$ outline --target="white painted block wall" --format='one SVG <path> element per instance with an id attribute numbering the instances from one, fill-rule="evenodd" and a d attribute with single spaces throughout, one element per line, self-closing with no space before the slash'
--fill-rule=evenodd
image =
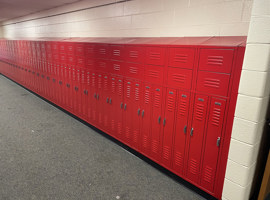
<path id="1" fill-rule="evenodd" d="M 64 14 L 63 13 L 113 2 L 117 2 L 117 0 L 86 0 L 23 17 L 5 22 L 4 31 L 5 37 L 11 38 L 26 37 L 131 37 L 168 37 L 172 36 L 176 37 L 187 36 L 216 36 L 247 35 L 249 24 L 252 4 L 252 0 L 157 0 L 134 0 L 122 3 Z M 47 17 L 56 14 L 60 14 L 53 17 Z M 19 23 L 14 22 L 26 21 Z"/>
<path id="2" fill-rule="evenodd" d="M 224 186 L 222 198 L 225 200 L 248 200 L 250 194 L 251 186 L 254 174 L 262 131 L 265 122 L 267 107 L 269 103 L 270 83 L 270 0 L 254 0 L 250 25 L 248 34 L 248 38 L 242 73 L 241 75 L 238 98 L 237 102 L 232 135 L 227 166 Z"/>

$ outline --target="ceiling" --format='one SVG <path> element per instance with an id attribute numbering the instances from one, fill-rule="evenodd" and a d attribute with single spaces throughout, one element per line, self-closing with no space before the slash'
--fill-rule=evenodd
<path id="1" fill-rule="evenodd" d="M 10 19 L 19 17 L 33 13 L 40 11 L 49 9 L 78 1 L 79 0 L 0 0 L 0 22 L 3 21 Z"/>

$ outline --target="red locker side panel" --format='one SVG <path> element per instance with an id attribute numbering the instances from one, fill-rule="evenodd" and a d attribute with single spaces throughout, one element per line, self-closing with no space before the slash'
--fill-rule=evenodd
<path id="1" fill-rule="evenodd" d="M 170 48 L 169 53 L 169 66 L 174 67 L 188 69 L 193 69 L 194 60 L 195 56 L 195 49 L 191 48 Z"/>
<path id="2" fill-rule="evenodd" d="M 212 98 L 211 101 L 209 113 L 209 118 L 207 123 L 207 127 L 205 143 L 204 155 L 203 164 L 202 162 L 201 186 L 208 190 L 209 191 L 213 192 L 214 188 L 216 172 L 217 168 L 217 164 L 219 153 L 221 137 L 222 130 L 223 124 L 224 114 L 226 106 L 226 100 L 221 99 L 217 98 Z"/>
<path id="3" fill-rule="evenodd" d="M 204 95 L 196 95 L 195 97 L 193 114 L 192 125 L 190 132 L 189 130 L 190 135 L 189 150 L 188 156 L 187 171 L 187 178 L 193 182 L 198 184 L 200 172 L 200 167 L 202 152 L 203 141 L 204 135 L 205 122 L 207 114 L 208 97 Z"/>
<path id="4" fill-rule="evenodd" d="M 189 107 L 190 97 L 190 92 L 178 91 L 177 105 L 176 116 L 176 122 L 174 141 L 173 160 L 173 164 L 172 166 L 175 171 L 181 176 L 183 175 L 184 164 L 184 160 L 186 145 L 187 132 L 188 120 Z"/>
<path id="5" fill-rule="evenodd" d="M 174 68 L 168 67 L 168 78 L 167 82 L 168 86 L 175 88 L 189 89 L 191 88 L 192 74 L 193 71 L 188 69 L 184 69 Z"/>
<path id="6" fill-rule="evenodd" d="M 158 65 L 164 65 L 165 63 L 165 48 L 159 47 L 147 47 L 146 50 L 146 62 L 147 64 Z"/>
<path id="7" fill-rule="evenodd" d="M 175 111 L 177 96 L 176 90 L 169 88 L 167 88 L 166 95 L 166 101 L 164 117 L 163 122 L 163 129 L 162 148 L 162 163 L 168 167 L 171 167 L 172 155 L 173 138 L 174 134 Z"/>
<path id="8" fill-rule="evenodd" d="M 228 88 L 229 87 L 230 75 L 203 71 L 199 71 L 197 82 L 196 90 L 202 92 L 209 94 L 214 94 L 222 96 L 227 96 Z"/>
<path id="9" fill-rule="evenodd" d="M 227 49 L 202 49 L 200 52 L 199 70 L 211 71 L 223 73 L 229 73 L 231 72 L 233 57 L 234 51 L 230 49 L 226 50 Z"/>
<path id="10" fill-rule="evenodd" d="M 147 83 L 148 82 L 155 84 L 161 84 L 163 83 L 164 75 L 164 67 L 159 66 L 147 65 L 146 64 L 144 71 L 144 79 Z"/>
<path id="11" fill-rule="evenodd" d="M 139 63 L 143 63 L 144 62 L 145 52 L 145 48 L 138 46 L 128 46 L 127 48 L 126 46 L 125 60 L 129 62 Z"/>

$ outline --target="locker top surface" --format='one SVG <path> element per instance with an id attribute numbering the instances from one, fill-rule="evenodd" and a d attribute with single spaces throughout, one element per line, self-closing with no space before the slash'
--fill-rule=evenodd
<path id="1" fill-rule="evenodd" d="M 54 38 L 50 37 L 36 38 L 21 38 L 12 41 L 22 40 L 29 41 L 41 41 L 70 42 L 87 43 L 106 44 L 119 45 L 123 44 L 128 45 L 148 45 L 153 46 L 157 45 L 162 46 L 201 46 L 219 46 L 230 47 L 245 46 L 247 38 L 246 36 L 224 36 L 218 37 L 213 37 L 124 37 L 110 37 L 112 38 L 106 37 L 86 37 L 80 38 L 76 37 L 72 38 Z"/>

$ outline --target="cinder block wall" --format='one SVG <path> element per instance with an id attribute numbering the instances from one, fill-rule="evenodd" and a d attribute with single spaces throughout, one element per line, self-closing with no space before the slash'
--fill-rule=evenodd
<path id="1" fill-rule="evenodd" d="M 254 174 L 260 142 L 262 134 L 262 130 L 265 123 L 267 108 L 269 103 L 270 85 L 270 0 L 254 0 L 246 50 L 241 78 L 235 115 L 232 135 L 224 187 L 223 194 L 223 199 L 234 200 L 244 200 L 249 198 L 251 186 Z"/>
<path id="2" fill-rule="evenodd" d="M 249 24 L 252 4 L 252 0 L 150 0 L 134 0 L 121 3 L 116 3 L 120 0 L 86 0 L 53 9 L 4 22 L 4 35 L 9 38 L 24 37 L 121 37 L 158 37 L 162 36 L 166 37 L 175 36 L 173 37 L 188 36 L 216 36 L 243 35 L 247 35 Z M 91 8 L 75 12 L 69 12 L 75 10 Z M 115 3 L 111 5 L 96 7 L 100 5 L 110 4 Z"/>

